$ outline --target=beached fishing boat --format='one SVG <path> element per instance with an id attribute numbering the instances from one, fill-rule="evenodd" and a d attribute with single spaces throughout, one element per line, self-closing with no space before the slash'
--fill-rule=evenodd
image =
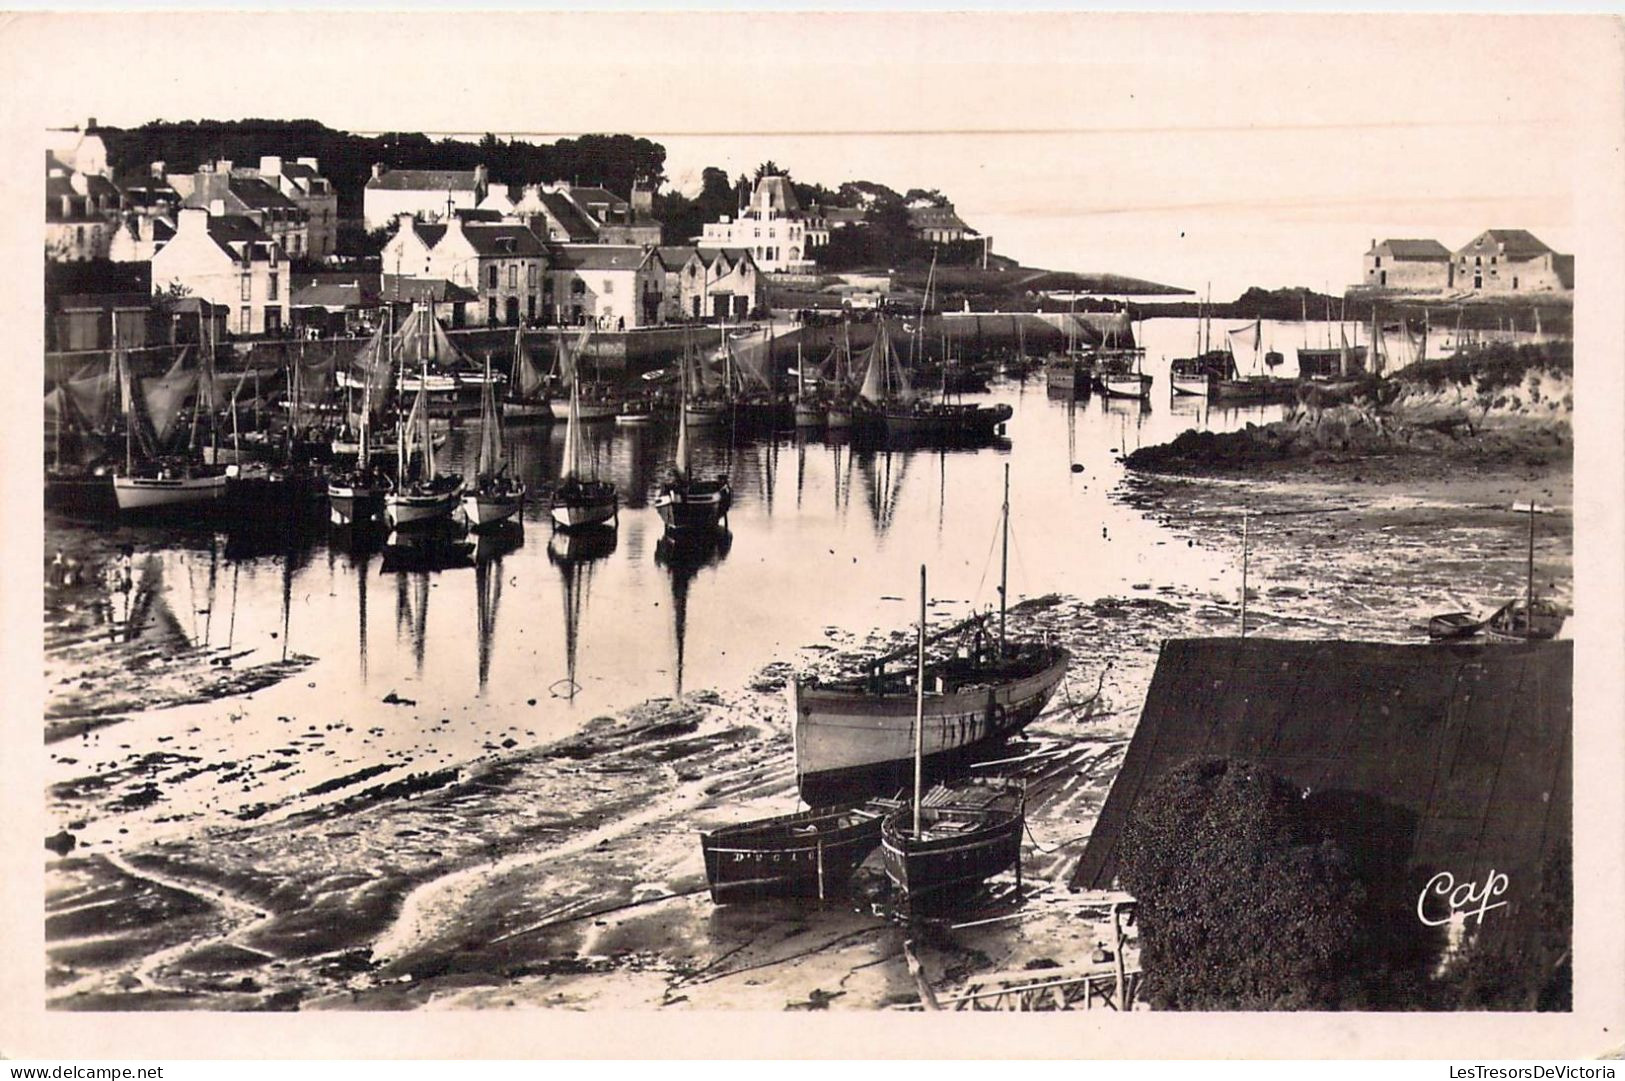
<path id="1" fill-rule="evenodd" d="M 1534 552 L 1536 504 L 1532 501 L 1526 505 L 1513 504 L 1513 511 L 1527 510 L 1529 518 L 1525 596 L 1502 607 L 1494 613 L 1484 625 L 1485 637 L 1498 642 L 1522 642 L 1552 640 L 1559 634 L 1568 613 L 1555 602 L 1535 596 Z"/>
<path id="2" fill-rule="evenodd" d="M 1436 615 L 1429 619 L 1427 629 L 1430 638 L 1436 640 L 1454 640 L 1472 637 L 1482 630 L 1488 620 L 1476 617 L 1466 611 Z"/>
<path id="3" fill-rule="evenodd" d="M 562 475 L 550 498 L 550 515 L 556 528 L 567 530 L 605 525 L 618 519 L 618 492 L 614 484 L 586 473 L 582 456 L 580 429 L 580 392 L 578 372 L 572 372 L 571 391 L 566 403 L 566 428 Z"/>
<path id="4" fill-rule="evenodd" d="M 225 469 L 185 456 L 164 455 L 156 452 L 167 443 L 184 400 L 198 385 L 198 372 L 185 370 L 181 356 L 164 376 L 136 384 L 126 357 L 121 353 L 117 356 L 125 436 L 125 462 L 113 473 L 112 490 L 120 513 L 160 513 L 173 510 L 195 509 L 224 499 L 228 482 Z M 143 454 L 137 455 L 137 439 L 143 444 Z"/>
<path id="5" fill-rule="evenodd" d="M 1008 641 L 1005 634 L 1009 515 L 1007 469 L 997 628 L 988 628 L 988 616 L 975 616 L 931 637 L 932 642 L 955 641 L 959 648 L 927 665 L 924 688 L 923 767 L 929 779 L 945 776 L 977 754 L 1017 733 L 1037 717 L 1059 686 L 1071 657 L 1064 648 L 1046 641 Z M 864 796 L 890 792 L 909 783 L 911 769 L 916 689 L 910 672 L 887 667 L 914 652 L 906 648 L 872 659 L 861 674 L 829 681 L 798 677 L 790 686 L 797 780 L 803 799 L 812 806 L 851 801 Z"/>
<path id="6" fill-rule="evenodd" d="M 521 511 L 526 491 L 523 482 L 508 473 L 508 464 L 504 459 L 503 416 L 498 408 L 492 382 L 488 378 L 482 387 L 481 402 L 481 429 L 474 486 L 464 493 L 462 503 L 464 516 L 469 526 L 475 530 L 491 528 L 516 517 Z M 490 361 L 487 355 L 486 368 L 489 375 Z"/>
<path id="7" fill-rule="evenodd" d="M 1019 871 L 1025 807 L 1024 793 L 1017 784 L 990 779 L 934 788 L 913 805 L 889 812 L 881 824 L 882 859 L 887 876 L 913 902 L 927 901 L 980 885 L 989 878 L 1013 867 Z"/>
<path id="8" fill-rule="evenodd" d="M 880 845 L 882 818 L 900 804 L 896 800 L 876 799 L 860 804 L 820 808 L 722 827 L 701 835 L 701 845 L 712 902 L 719 904 L 776 897 L 814 897 L 822 899 L 842 892 L 855 869 Z"/>
<path id="9" fill-rule="evenodd" d="M 1021 788 L 997 781 L 967 782 L 948 787 L 939 785 L 928 794 L 924 790 L 927 586 L 925 565 L 920 566 L 920 604 L 916 646 L 911 797 L 907 805 L 900 805 L 886 815 L 881 827 L 884 866 L 888 876 L 912 903 L 971 887 L 1019 862 L 1021 833 L 1024 823 L 1024 795 Z"/>

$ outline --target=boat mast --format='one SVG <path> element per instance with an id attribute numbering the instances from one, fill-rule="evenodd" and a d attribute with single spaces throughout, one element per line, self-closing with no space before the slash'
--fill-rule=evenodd
<path id="1" fill-rule="evenodd" d="M 1531 497 L 1529 508 L 1529 523 L 1527 569 L 1526 598 L 1525 630 L 1526 636 L 1532 627 L 1533 613 L 1533 598 L 1534 576 L 1533 564 L 1535 519 L 1535 500 Z"/>
<path id="2" fill-rule="evenodd" d="M 126 431 L 126 460 L 125 467 L 126 475 L 133 474 L 133 436 L 134 428 L 133 405 L 133 392 L 131 386 L 131 379 L 125 359 L 119 347 L 118 318 L 116 309 L 111 312 L 112 326 L 112 347 L 115 366 L 120 383 Z"/>
<path id="3" fill-rule="evenodd" d="M 918 629 L 916 683 L 916 711 L 914 731 L 913 837 L 917 839 L 920 834 L 921 806 L 921 792 L 923 781 L 923 741 L 926 605 L 926 566 L 922 564 L 920 570 L 920 615 Z"/>
<path id="4" fill-rule="evenodd" d="M 1000 607 L 999 624 L 999 655 L 1003 657 L 1005 650 L 1009 530 L 1010 508 L 1009 500 L 1010 466 L 1006 462 L 1004 472 L 1004 495 L 1002 514 L 1001 579 L 999 590 Z"/>

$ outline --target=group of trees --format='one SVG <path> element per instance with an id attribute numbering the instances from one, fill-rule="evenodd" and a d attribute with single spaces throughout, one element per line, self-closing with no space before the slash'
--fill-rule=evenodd
<path id="1" fill-rule="evenodd" d="M 318 158 L 322 174 L 336 186 L 340 219 L 360 219 L 364 187 L 376 161 L 398 169 L 471 169 L 484 163 L 491 180 L 516 185 L 563 180 L 606 188 L 626 196 L 636 181 L 663 182 L 666 148 L 652 141 L 623 134 L 591 134 L 545 144 L 487 134 L 477 143 L 449 138 L 433 139 L 421 133 L 392 132 L 369 137 L 330 129 L 317 121 L 247 119 L 235 121 L 154 121 L 133 129 L 102 128 L 101 133 L 108 147 L 110 162 L 119 176 L 145 172 L 153 161 L 163 161 L 170 172 L 192 172 L 202 163 L 220 159 L 256 166 L 261 156 L 276 155 L 288 160 L 305 155 Z"/>

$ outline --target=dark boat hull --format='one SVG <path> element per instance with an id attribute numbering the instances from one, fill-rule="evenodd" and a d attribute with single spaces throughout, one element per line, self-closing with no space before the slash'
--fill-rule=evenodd
<path id="1" fill-rule="evenodd" d="M 853 872 L 880 843 L 882 811 L 857 808 L 818 809 L 701 834 L 702 849 L 712 901 L 717 904 L 784 897 L 827 897 L 843 891 Z"/>
<path id="2" fill-rule="evenodd" d="M 669 487 L 662 490 L 654 501 L 654 506 L 667 530 L 685 532 L 715 530 L 726 516 L 731 506 L 731 490 L 727 485 L 713 488 L 708 485 L 703 490 L 698 487 Z"/>
<path id="3" fill-rule="evenodd" d="M 972 828 L 946 836 L 935 836 L 929 829 L 922 840 L 912 836 L 911 808 L 903 807 L 889 815 L 882 826 L 882 859 L 888 878 L 914 902 L 951 895 L 979 886 L 986 880 L 1018 864 L 1025 817 L 1020 809 L 966 815 L 979 820 Z"/>

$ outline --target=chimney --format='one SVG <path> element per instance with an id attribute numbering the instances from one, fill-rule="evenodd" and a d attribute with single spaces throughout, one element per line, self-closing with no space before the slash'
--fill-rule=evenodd
<path id="1" fill-rule="evenodd" d="M 219 174 L 229 177 L 234 167 L 234 162 L 229 159 L 221 159 L 216 162 L 215 171 Z"/>
<path id="2" fill-rule="evenodd" d="M 225 201 L 221 198 L 213 198 L 209 200 L 208 212 L 209 216 L 216 217 L 220 217 L 226 215 Z"/>
<path id="3" fill-rule="evenodd" d="M 87 119 L 85 130 L 87 134 L 96 130 L 97 128 L 97 119 L 92 116 Z"/>
<path id="4" fill-rule="evenodd" d="M 163 180 L 166 176 L 166 162 L 159 160 L 151 163 L 149 167 L 149 173 L 152 178 Z"/>
<path id="5" fill-rule="evenodd" d="M 413 231 L 415 227 L 415 222 L 414 215 L 409 212 L 402 212 L 397 214 L 396 219 L 397 232 L 406 232 Z"/>
<path id="6" fill-rule="evenodd" d="M 487 186 L 488 180 L 488 176 L 487 167 L 483 164 L 475 166 L 474 173 L 474 182 L 477 192 Z"/>
<path id="7" fill-rule="evenodd" d="M 261 156 L 259 164 L 259 172 L 264 176 L 276 177 L 281 175 L 282 169 L 282 160 L 280 156 Z"/>
<path id="8" fill-rule="evenodd" d="M 317 157 L 298 157 L 296 160 L 297 164 L 307 167 L 317 173 L 321 172 L 320 171 Z"/>
<path id="9" fill-rule="evenodd" d="M 633 217 L 641 216 L 652 216 L 652 209 L 653 187 L 643 182 L 634 183 L 631 193 L 630 204 Z"/>
<path id="10" fill-rule="evenodd" d="M 371 177 L 375 180 L 380 179 L 386 170 L 386 166 L 381 163 L 374 163 L 371 168 Z"/>
<path id="11" fill-rule="evenodd" d="M 1370 249 L 1373 250 L 1376 248 L 1376 242 L 1373 237 L 1370 242 Z"/>
<path id="12" fill-rule="evenodd" d="M 208 227 L 209 212 L 203 209 L 189 207 L 180 209 L 177 221 L 177 234 L 206 232 Z"/>

